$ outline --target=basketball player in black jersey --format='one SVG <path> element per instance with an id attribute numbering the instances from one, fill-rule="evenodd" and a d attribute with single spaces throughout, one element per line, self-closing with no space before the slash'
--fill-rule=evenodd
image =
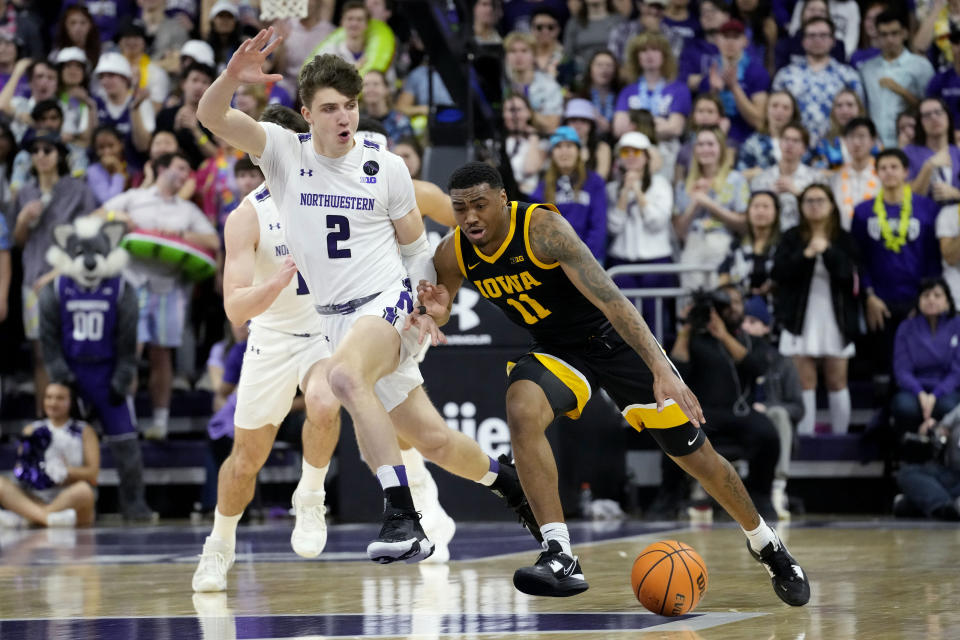
<path id="1" fill-rule="evenodd" d="M 799 606 L 810 600 L 809 582 L 774 530 L 762 520 L 734 468 L 714 450 L 699 424 L 706 422 L 696 397 L 683 382 L 634 305 L 626 299 L 553 205 L 509 202 L 496 169 L 475 161 L 456 170 L 448 181 L 457 228 L 438 246 L 434 258 L 438 278 L 436 287 L 424 281 L 419 288 L 421 311 L 431 314 L 440 326 L 448 320 L 452 299 L 465 279 L 516 323 L 531 332 L 534 346 L 508 367 L 507 417 L 519 478 L 543 533 L 544 549 L 532 567 L 519 568 L 513 576 L 516 589 L 535 596 L 571 596 L 588 589 L 577 558 L 573 556 L 559 496 L 556 464 L 544 431 L 561 414 L 576 419 L 595 389 L 605 389 L 634 429 L 647 429 L 665 452 L 705 488 L 744 529 L 751 554 L 769 571 L 776 594 L 787 604 Z"/>

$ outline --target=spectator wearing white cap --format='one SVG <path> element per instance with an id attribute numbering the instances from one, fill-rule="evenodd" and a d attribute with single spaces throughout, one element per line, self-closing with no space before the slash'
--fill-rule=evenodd
<path id="1" fill-rule="evenodd" d="M 607 184 L 607 199 L 610 204 L 607 216 L 607 227 L 611 240 L 607 253 L 607 267 L 628 264 L 669 264 L 673 262 L 671 218 L 673 207 L 673 192 L 668 180 L 651 169 L 652 144 L 647 136 L 638 132 L 629 132 L 622 135 L 616 146 L 618 164 L 614 179 Z M 622 288 L 676 287 L 678 283 L 675 275 L 651 273 L 617 277 L 614 281 Z M 644 299 L 641 310 L 650 327 L 657 327 L 654 299 Z M 673 305 L 665 305 L 665 314 L 661 319 L 660 327 L 672 327 Z"/>
<path id="2" fill-rule="evenodd" d="M 216 67 L 218 72 L 224 68 L 235 50 L 239 47 L 244 38 L 238 18 L 239 14 L 238 7 L 228 0 L 218 0 L 212 7 L 208 15 L 209 32 L 206 39 L 214 51 Z"/>
<path id="3" fill-rule="evenodd" d="M 159 110 L 168 96 L 170 89 L 170 81 L 166 71 L 153 61 L 147 52 L 147 37 L 145 29 L 139 21 L 128 20 L 124 22 L 120 28 L 116 40 L 119 50 L 130 64 L 135 88 L 147 90 L 155 110 Z"/>
<path id="4" fill-rule="evenodd" d="M 54 62 L 58 70 L 59 88 L 57 98 L 63 113 L 63 124 L 60 130 L 61 138 L 68 147 L 72 158 L 85 153 L 92 140 L 92 133 L 97 123 L 96 117 L 97 105 L 89 91 L 89 62 L 83 49 L 76 47 L 65 47 L 58 52 Z"/>
<path id="5" fill-rule="evenodd" d="M 133 90 L 133 75 L 128 61 L 122 54 L 111 52 L 102 54 L 94 72 L 100 86 L 95 95 L 98 123 L 115 127 L 125 138 L 125 157 L 128 163 L 136 167 L 142 166 L 142 154 L 146 152 L 149 146 L 151 134 L 155 127 L 155 112 L 146 90 L 142 89 Z"/>
<path id="6" fill-rule="evenodd" d="M 582 98 L 573 98 L 568 101 L 565 108 L 563 124 L 573 127 L 577 132 L 583 144 L 581 148 L 581 156 L 586 165 L 587 169 L 595 172 L 605 181 L 609 180 L 612 161 L 612 156 L 610 145 L 599 137 L 598 131 L 596 110 L 590 101 Z"/>

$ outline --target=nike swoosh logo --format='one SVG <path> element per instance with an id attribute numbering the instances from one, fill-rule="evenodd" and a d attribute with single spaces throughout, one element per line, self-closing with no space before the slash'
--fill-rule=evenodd
<path id="1" fill-rule="evenodd" d="M 471 270 L 473 269 L 480 264 L 480 261 L 478 261 L 478 262 L 472 265 L 468 265 L 468 269 Z"/>
<path id="2" fill-rule="evenodd" d="M 686 445 L 691 446 L 698 440 L 699 436 L 699 430 L 694 437 L 694 438 L 688 441 Z"/>

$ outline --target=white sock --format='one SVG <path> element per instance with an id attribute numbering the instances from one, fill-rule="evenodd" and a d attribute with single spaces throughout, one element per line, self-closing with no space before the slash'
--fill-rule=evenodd
<path id="1" fill-rule="evenodd" d="M 159 407 L 153 409 L 153 424 L 161 428 L 167 428 L 169 417 L 169 407 Z"/>
<path id="2" fill-rule="evenodd" d="M 540 527 L 540 530 L 545 542 L 552 540 L 556 540 L 561 546 L 564 553 L 572 557 L 573 556 L 570 543 L 570 538 L 567 526 L 564 522 L 556 522 L 546 524 Z"/>
<path id="3" fill-rule="evenodd" d="M 400 451 L 403 464 L 406 469 L 407 477 L 409 484 L 417 484 L 428 472 L 425 466 L 425 461 L 423 457 L 417 449 L 411 447 L 410 449 L 402 449 Z"/>
<path id="4" fill-rule="evenodd" d="M 216 538 L 233 548 L 235 546 L 236 530 L 237 526 L 242 515 L 242 513 L 232 516 L 227 516 L 222 514 L 217 506 L 214 513 L 214 525 L 211 533 L 211 537 Z"/>
<path id="5" fill-rule="evenodd" d="M 749 541 L 751 548 L 758 554 L 768 544 L 772 542 L 777 543 L 778 539 L 773 529 L 766 524 L 761 516 L 759 524 L 753 531 L 743 530 Z"/>
<path id="6" fill-rule="evenodd" d="M 301 477 L 296 490 L 301 490 L 311 492 L 323 492 L 324 488 L 325 478 L 329 468 L 329 464 L 319 468 L 313 466 L 307 461 L 305 456 L 302 461 L 302 468 Z"/>
<path id="7" fill-rule="evenodd" d="M 816 409 L 816 389 L 802 391 L 802 399 L 804 407 L 804 415 L 797 425 L 797 432 L 801 435 L 811 435 L 815 432 Z"/>
<path id="8" fill-rule="evenodd" d="M 848 387 L 838 391 L 832 391 L 828 393 L 829 408 L 832 426 L 832 430 L 834 434 L 847 434 L 851 415 L 851 399 Z"/>

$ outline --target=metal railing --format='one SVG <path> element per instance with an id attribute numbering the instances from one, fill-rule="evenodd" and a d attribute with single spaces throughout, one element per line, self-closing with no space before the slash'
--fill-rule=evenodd
<path id="1" fill-rule="evenodd" d="M 651 329 L 658 341 L 662 342 L 664 334 L 664 300 L 671 298 L 675 299 L 690 295 L 693 292 L 683 287 L 656 287 L 652 288 L 621 288 L 621 292 L 628 298 L 642 311 L 642 303 L 645 299 L 654 298 L 654 325 Z M 626 264 L 613 267 L 607 270 L 608 275 L 612 278 L 619 276 L 628 276 L 652 274 L 668 274 L 679 275 L 685 273 L 704 273 L 707 277 L 716 272 L 716 267 L 705 265 L 673 264 Z"/>

